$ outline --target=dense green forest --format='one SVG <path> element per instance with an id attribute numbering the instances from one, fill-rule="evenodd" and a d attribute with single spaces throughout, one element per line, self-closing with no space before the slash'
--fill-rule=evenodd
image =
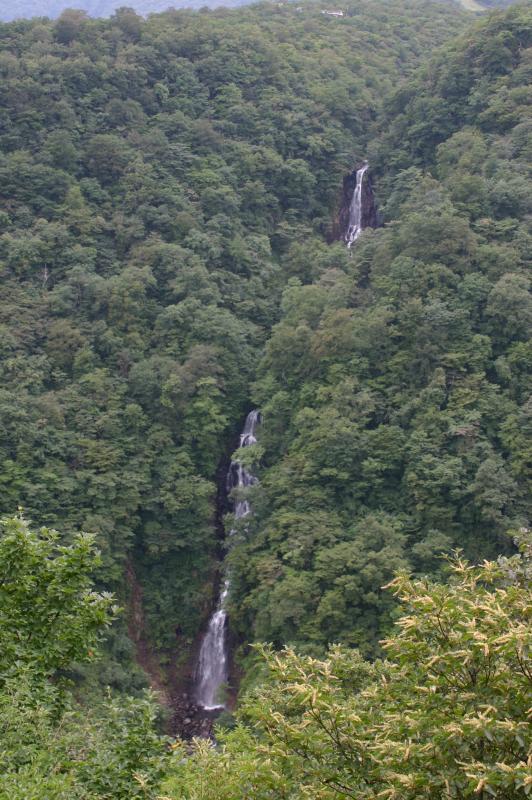
<path id="1" fill-rule="evenodd" d="M 490 20 L 443 51 L 412 81 L 388 99 L 378 125 L 380 134 L 367 150 L 378 176 L 385 227 L 365 233 L 353 252 L 316 243 L 310 260 L 305 239 L 290 246 L 285 262 L 291 278 L 281 300 L 282 319 L 274 328 L 258 370 L 253 394 L 266 419 L 261 440 L 266 468 L 253 501 L 256 510 L 253 532 L 231 552 L 234 585 L 232 617 L 246 639 L 292 644 L 316 654 L 332 642 L 347 642 L 372 655 L 394 612 L 391 598 L 376 591 L 400 568 L 428 574 L 440 571 L 440 554 L 460 546 L 473 560 L 507 550 L 507 530 L 527 523 L 530 483 L 530 387 L 532 306 L 528 271 L 530 250 L 530 80 L 530 9 L 521 8 Z"/>
<path id="2" fill-rule="evenodd" d="M 104 22 L 70 10 L 55 22 L 39 19 L 0 25 L 0 371 L 0 510 L 5 517 L 0 534 L 0 800 L 273 799 L 518 800 L 531 792 L 529 708 L 531 628 L 529 501 L 531 450 L 530 140 L 531 9 L 520 4 L 477 21 L 454 5 L 408 0 L 361 0 L 341 19 L 325 17 L 313 2 L 298 9 L 266 3 L 234 11 L 170 12 L 143 20 L 127 8 Z M 136 650 L 140 638 L 156 664 L 189 671 L 199 636 L 216 600 L 222 556 L 232 581 L 228 609 L 244 690 L 237 714 L 218 733 L 219 747 L 202 740 L 192 748 L 160 736 L 161 722 Z M 243 524 L 225 518 L 230 548 L 219 540 L 225 470 L 246 413 L 255 406 L 263 412 L 258 444 L 241 453 L 260 481 L 245 491 L 254 511 Z M 379 227 L 365 230 L 351 249 L 334 240 L 344 177 L 367 158 L 379 211 Z"/>
<path id="3" fill-rule="evenodd" d="M 257 800 L 376 800 L 444 800 L 473 798 L 519 800 L 529 796 L 532 782 L 529 698 L 532 676 L 526 653 L 532 642 L 531 544 L 529 535 L 521 541 L 522 555 L 473 567 L 461 558 L 452 562 L 448 585 L 434 584 L 426 579 L 414 581 L 402 573 L 388 587 L 402 602 L 394 634 L 383 643 L 388 659 L 373 664 L 363 660 L 356 650 L 335 646 L 324 660 L 296 655 L 291 649 L 277 655 L 269 649 L 261 651 L 269 671 L 261 686 L 247 697 L 239 714 L 239 724 L 232 732 L 221 732 L 218 749 L 204 741 L 197 741 L 193 757 L 186 759 L 182 748 L 168 766 L 168 775 L 163 786 L 165 800 L 235 800 L 242 797 Z"/>
<path id="4" fill-rule="evenodd" d="M 234 13 L 170 13 L 144 21 L 126 9 L 106 23 L 69 12 L 54 24 L 36 20 L 0 26 L 1 115 L 0 144 L 0 263 L 2 272 L 1 507 L 6 514 L 21 506 L 31 520 L 65 531 L 94 531 L 102 556 L 100 583 L 120 589 L 127 566 L 141 583 L 151 640 L 158 647 L 172 647 L 178 630 L 184 654 L 210 608 L 216 553 L 214 518 L 215 473 L 222 453 L 233 448 L 234 434 L 250 404 L 250 388 L 269 329 L 278 320 L 280 293 L 293 271 L 294 253 L 303 241 L 307 259 L 346 262 L 341 248 L 323 248 L 343 176 L 363 154 L 383 96 L 392 90 L 399 74 L 408 75 L 426 52 L 466 24 L 455 8 L 418 2 L 366 3 L 357 6 L 352 17 L 340 21 L 326 19 L 311 5 L 308 17 L 267 5 Z M 130 646 L 126 636 L 117 636 L 115 667 L 100 672 L 102 681 L 118 686 L 131 679 L 122 670 Z"/>

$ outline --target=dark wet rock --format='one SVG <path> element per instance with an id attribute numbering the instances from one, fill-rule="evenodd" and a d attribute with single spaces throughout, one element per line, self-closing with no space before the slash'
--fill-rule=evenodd
<path id="1" fill-rule="evenodd" d="M 195 738 L 207 738 L 212 737 L 214 723 L 219 715 L 221 710 L 207 711 L 190 700 L 186 693 L 173 698 L 173 714 L 170 727 L 173 735 L 182 739 L 187 740 Z"/>

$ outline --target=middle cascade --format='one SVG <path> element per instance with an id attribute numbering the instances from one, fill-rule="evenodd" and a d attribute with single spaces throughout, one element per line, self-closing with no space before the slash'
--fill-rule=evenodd
<path id="1" fill-rule="evenodd" d="M 196 672 L 196 702 L 207 711 L 222 709 L 226 706 L 218 701 L 220 689 L 228 681 L 229 657 L 227 642 L 227 614 L 225 607 L 231 581 L 226 578 L 216 609 L 211 618 L 201 645 Z M 256 483 L 257 479 L 238 462 L 232 461 L 227 476 L 227 491 L 231 493 L 232 489 L 248 487 Z M 240 448 L 246 447 L 256 443 L 255 431 L 262 418 L 258 410 L 253 410 L 248 414 L 240 439 Z M 248 500 L 237 497 L 234 509 L 235 519 L 241 519 L 250 513 L 250 506 Z M 229 536 L 235 531 L 231 530 Z"/>

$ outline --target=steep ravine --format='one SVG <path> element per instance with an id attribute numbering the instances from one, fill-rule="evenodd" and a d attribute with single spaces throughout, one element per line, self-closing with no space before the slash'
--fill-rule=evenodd
<path id="1" fill-rule="evenodd" d="M 233 434 L 230 439 L 228 446 L 220 459 L 216 473 L 216 495 L 214 515 L 214 523 L 217 541 L 217 565 L 213 573 L 213 600 L 204 625 L 198 632 L 185 662 L 181 668 L 176 667 L 177 659 L 172 659 L 166 670 L 170 683 L 170 706 L 172 713 L 170 724 L 170 732 L 185 739 L 189 739 L 196 736 L 211 736 L 213 723 L 219 714 L 219 709 L 205 710 L 197 700 L 197 668 L 202 645 L 211 620 L 219 602 L 222 584 L 222 566 L 224 555 L 224 544 L 226 537 L 224 521 L 226 515 L 231 509 L 227 479 L 231 463 L 231 455 L 237 447 L 239 442 L 238 434 Z M 229 690 L 227 706 L 231 706 L 231 697 L 237 697 L 233 677 L 232 647 L 228 649 L 227 660 L 228 685 L 233 688 Z"/>
<path id="2" fill-rule="evenodd" d="M 126 584 L 128 592 L 127 614 L 128 626 L 128 634 L 135 647 L 135 659 L 147 675 L 151 687 L 163 707 L 172 708 L 172 693 L 167 676 L 149 640 L 142 600 L 142 588 L 135 572 L 133 563 L 130 558 L 126 565 Z"/>
<path id="3" fill-rule="evenodd" d="M 142 611 L 142 590 L 135 576 L 133 565 L 128 563 L 127 577 L 131 595 L 129 611 L 130 635 L 136 647 L 137 660 L 149 677 L 153 689 L 170 712 L 170 732 L 186 739 L 196 736 L 210 736 L 215 720 L 224 709 L 230 709 L 236 700 L 239 682 L 232 659 L 234 647 L 225 605 L 231 577 L 223 572 L 224 544 L 232 532 L 225 531 L 224 520 L 232 505 L 230 496 L 233 489 L 244 488 L 256 482 L 256 478 L 237 462 L 232 462 L 230 454 L 239 446 L 244 447 L 254 444 L 256 428 L 261 421 L 260 412 L 252 411 L 247 417 L 239 438 L 233 436 L 227 450 L 221 457 L 216 473 L 217 491 L 213 521 L 218 541 L 217 566 L 212 575 L 214 600 L 208 617 L 184 660 L 177 641 L 174 653 L 166 653 L 165 663 L 151 650 Z M 333 239 L 343 241 L 351 249 L 364 229 L 377 226 L 378 218 L 368 163 L 362 163 L 344 178 L 339 209 L 333 224 Z M 247 500 L 237 497 L 233 509 L 237 520 L 246 516 L 251 510 Z"/>
<path id="4" fill-rule="evenodd" d="M 157 652 L 151 641 L 142 601 L 142 586 L 136 574 L 133 561 L 129 560 L 126 567 L 126 582 L 128 590 L 127 615 L 129 635 L 135 647 L 135 658 L 146 674 L 151 688 L 166 711 L 168 733 L 187 739 L 197 736 L 210 736 L 214 719 L 218 716 L 218 711 L 207 712 L 195 702 L 195 675 L 200 647 L 209 620 L 218 600 L 221 576 L 220 567 L 224 553 L 223 543 L 225 539 L 224 517 L 230 510 L 227 476 L 231 462 L 231 455 L 238 446 L 239 438 L 235 432 L 231 437 L 227 446 L 220 459 L 215 475 L 216 491 L 213 519 L 218 544 L 216 553 L 217 565 L 212 572 L 213 600 L 204 625 L 197 634 L 185 657 L 182 652 L 185 646 L 176 631 L 176 645 L 169 651 Z M 230 648 L 228 666 L 230 686 L 239 681 L 233 681 L 233 668 Z M 228 708 L 236 694 L 236 686 L 228 695 Z"/>

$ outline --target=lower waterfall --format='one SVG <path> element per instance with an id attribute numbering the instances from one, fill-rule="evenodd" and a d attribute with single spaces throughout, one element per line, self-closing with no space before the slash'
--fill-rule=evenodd
<path id="1" fill-rule="evenodd" d="M 200 649 L 196 672 L 196 702 L 208 712 L 226 707 L 219 697 L 220 689 L 227 683 L 229 668 L 229 657 L 227 639 L 227 614 L 225 606 L 230 586 L 230 580 L 228 576 L 224 583 L 216 609 L 212 615 Z M 227 476 L 227 489 L 229 493 L 236 488 L 244 488 L 254 484 L 258 481 L 239 461 L 232 461 Z M 240 448 L 256 444 L 255 430 L 261 419 L 259 410 L 254 410 L 248 414 L 240 439 Z M 235 520 L 241 519 L 250 513 L 249 500 L 237 497 L 234 507 Z M 230 530 L 229 537 L 234 532 Z"/>

